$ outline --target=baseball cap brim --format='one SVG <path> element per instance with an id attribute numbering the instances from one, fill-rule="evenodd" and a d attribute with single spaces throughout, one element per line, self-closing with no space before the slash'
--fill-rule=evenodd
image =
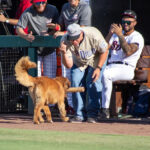
<path id="1" fill-rule="evenodd" d="M 129 14 L 127 14 L 123 13 L 122 16 L 126 16 L 136 19 L 136 16 Z"/>
<path id="2" fill-rule="evenodd" d="M 80 37 L 80 33 L 79 35 L 73 36 L 71 36 L 67 35 L 67 40 L 70 41 L 76 40 Z"/>
<path id="3" fill-rule="evenodd" d="M 126 17 L 125 16 L 132 18 L 137 19 L 137 14 L 132 10 L 126 10 L 122 13 L 122 17 Z"/>
<path id="4" fill-rule="evenodd" d="M 41 2 L 46 2 L 46 0 L 33 0 L 32 2 L 34 3 Z"/>

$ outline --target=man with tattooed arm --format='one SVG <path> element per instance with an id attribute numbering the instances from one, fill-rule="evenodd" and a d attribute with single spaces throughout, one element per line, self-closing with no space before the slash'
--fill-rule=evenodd
<path id="1" fill-rule="evenodd" d="M 104 118 L 108 118 L 110 117 L 109 112 L 109 108 L 112 90 L 112 84 L 114 81 L 121 80 L 132 80 L 134 77 L 134 71 L 138 60 L 142 51 L 144 44 L 144 40 L 142 36 L 139 32 L 134 29 L 137 23 L 137 16 L 135 12 L 131 10 L 126 10 L 122 15 L 122 17 L 121 24 L 117 24 L 113 23 L 110 28 L 108 35 L 106 36 L 106 40 L 109 44 L 109 51 L 110 56 L 108 60 L 108 64 L 105 69 L 102 78 L 103 89 L 102 92 L 102 109 L 101 117 Z"/>

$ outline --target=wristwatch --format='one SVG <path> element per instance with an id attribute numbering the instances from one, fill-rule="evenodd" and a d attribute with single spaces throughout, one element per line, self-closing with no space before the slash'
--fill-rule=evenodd
<path id="1" fill-rule="evenodd" d="M 9 23 L 9 19 L 5 19 L 7 20 L 4 22 Z"/>
<path id="2" fill-rule="evenodd" d="M 95 67 L 97 68 L 101 71 L 103 69 L 99 66 Z"/>

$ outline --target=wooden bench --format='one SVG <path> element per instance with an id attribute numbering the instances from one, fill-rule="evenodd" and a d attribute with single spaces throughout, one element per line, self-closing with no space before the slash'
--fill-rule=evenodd
<path id="1" fill-rule="evenodd" d="M 142 53 L 138 61 L 135 71 L 135 76 L 133 80 L 117 81 L 116 80 L 113 84 L 113 88 L 111 100 L 110 107 L 110 112 L 111 116 L 117 116 L 120 109 L 125 112 L 126 102 L 128 97 L 126 92 L 129 92 L 129 90 L 134 90 L 135 88 L 139 88 L 141 86 L 145 86 L 149 88 L 150 88 L 150 45 L 145 45 L 142 51 Z M 123 94 L 124 92 L 124 96 Z"/>

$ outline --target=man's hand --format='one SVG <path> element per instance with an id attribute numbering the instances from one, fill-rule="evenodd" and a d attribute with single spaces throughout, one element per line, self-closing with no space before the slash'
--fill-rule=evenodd
<path id="1" fill-rule="evenodd" d="M 60 31 L 60 26 L 57 24 L 51 23 L 47 23 L 47 26 L 49 29 L 56 30 L 57 25 Z"/>
<path id="2" fill-rule="evenodd" d="M 62 41 L 59 48 L 60 48 L 60 52 L 62 53 L 62 63 L 66 66 L 64 67 L 71 68 L 73 65 L 73 61 L 72 54 L 69 50 L 67 54 L 66 48 L 67 50 L 67 46 L 64 41 Z"/>
<path id="3" fill-rule="evenodd" d="M 56 24 L 52 23 L 47 23 L 47 27 L 54 30 L 56 26 Z"/>
<path id="4" fill-rule="evenodd" d="M 109 34 L 111 34 L 111 36 L 114 32 L 113 24 L 112 23 L 109 30 Z"/>
<path id="5" fill-rule="evenodd" d="M 63 36 L 65 33 L 61 31 L 58 31 L 54 33 L 53 37 L 56 38 L 59 36 Z"/>
<path id="6" fill-rule="evenodd" d="M 35 38 L 36 37 L 32 34 L 32 30 L 30 33 L 26 35 L 25 39 L 30 42 L 32 42 Z"/>
<path id="7" fill-rule="evenodd" d="M 92 78 L 94 79 L 93 82 L 96 82 L 100 76 L 100 69 L 98 68 L 96 68 L 93 73 Z"/>
<path id="8" fill-rule="evenodd" d="M 1 13 L 0 16 L 0 22 L 5 22 L 7 20 L 5 16 Z"/>
<path id="9" fill-rule="evenodd" d="M 42 36 L 49 36 L 49 33 L 46 31 L 41 31 L 40 34 Z"/>
<path id="10" fill-rule="evenodd" d="M 64 55 L 66 52 L 66 48 L 67 46 L 64 42 L 63 40 L 60 45 L 60 50 Z"/>
<path id="11" fill-rule="evenodd" d="M 115 34 L 119 36 L 123 35 L 122 32 L 122 28 L 121 24 L 117 25 L 119 24 L 113 24 L 112 23 L 111 28 Z"/>

